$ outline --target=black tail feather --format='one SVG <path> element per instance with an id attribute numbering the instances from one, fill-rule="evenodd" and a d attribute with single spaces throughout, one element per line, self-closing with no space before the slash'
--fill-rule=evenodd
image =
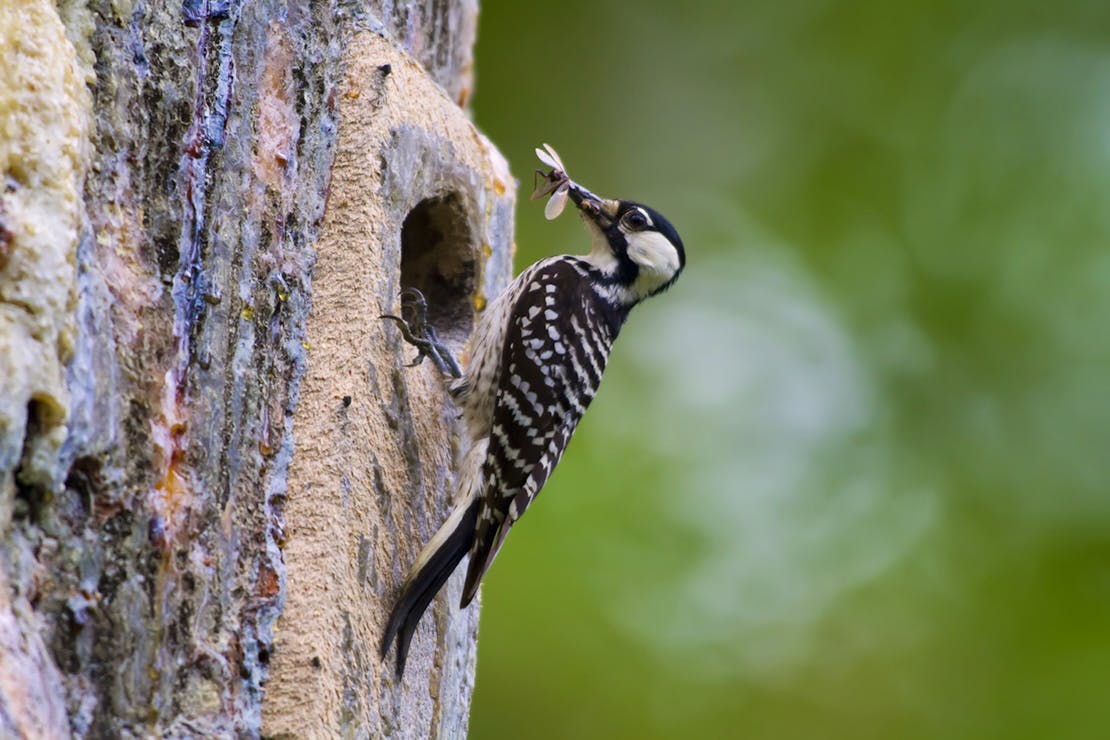
<path id="1" fill-rule="evenodd" d="M 420 567 L 418 571 L 410 574 L 390 615 L 383 637 L 380 649 L 383 660 L 395 636 L 397 639 L 397 678 L 402 677 L 411 640 L 421 617 L 433 599 L 471 547 L 475 530 L 480 501 L 476 498 L 466 509 L 446 538 Z M 450 518 L 445 527 L 452 524 Z"/>

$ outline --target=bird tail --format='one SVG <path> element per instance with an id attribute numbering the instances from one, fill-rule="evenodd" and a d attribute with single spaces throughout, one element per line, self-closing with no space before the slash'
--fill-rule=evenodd
<path id="1" fill-rule="evenodd" d="M 411 640 L 421 617 L 432 600 L 470 548 L 473 540 L 481 499 L 475 496 L 460 504 L 419 554 L 410 570 L 385 628 L 380 650 L 383 660 L 395 637 L 397 640 L 397 677 L 402 677 Z"/>

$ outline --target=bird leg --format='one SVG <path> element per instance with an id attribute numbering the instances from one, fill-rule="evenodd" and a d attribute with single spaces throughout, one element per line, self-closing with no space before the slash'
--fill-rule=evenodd
<path id="1" fill-rule="evenodd" d="M 427 323 L 427 303 L 422 293 L 415 288 L 406 288 L 401 293 L 401 314 L 410 318 L 387 314 L 380 315 L 380 319 L 389 319 L 397 324 L 405 342 L 417 348 L 419 354 L 405 367 L 412 367 L 421 363 L 425 357 L 430 358 L 439 371 L 459 379 L 463 373 L 447 347 L 438 337 L 434 327 Z"/>

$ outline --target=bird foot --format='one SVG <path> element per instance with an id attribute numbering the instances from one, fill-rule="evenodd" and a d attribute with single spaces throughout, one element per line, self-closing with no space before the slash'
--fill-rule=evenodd
<path id="1" fill-rule="evenodd" d="M 379 318 L 391 320 L 397 324 L 405 342 L 417 348 L 419 354 L 405 367 L 412 367 L 420 364 L 425 357 L 429 358 L 440 372 L 447 374 L 454 378 L 461 378 L 462 372 L 447 346 L 439 339 L 434 328 L 427 323 L 427 303 L 422 293 L 415 288 L 406 288 L 401 293 L 401 316 L 382 314 Z"/>

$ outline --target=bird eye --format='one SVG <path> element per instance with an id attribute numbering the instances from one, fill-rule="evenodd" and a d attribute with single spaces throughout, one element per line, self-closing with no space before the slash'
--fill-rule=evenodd
<path id="1" fill-rule="evenodd" d="M 640 209 L 635 209 L 626 213 L 622 220 L 625 226 L 632 230 L 640 230 L 644 228 L 648 225 L 648 220 L 645 214 Z"/>

